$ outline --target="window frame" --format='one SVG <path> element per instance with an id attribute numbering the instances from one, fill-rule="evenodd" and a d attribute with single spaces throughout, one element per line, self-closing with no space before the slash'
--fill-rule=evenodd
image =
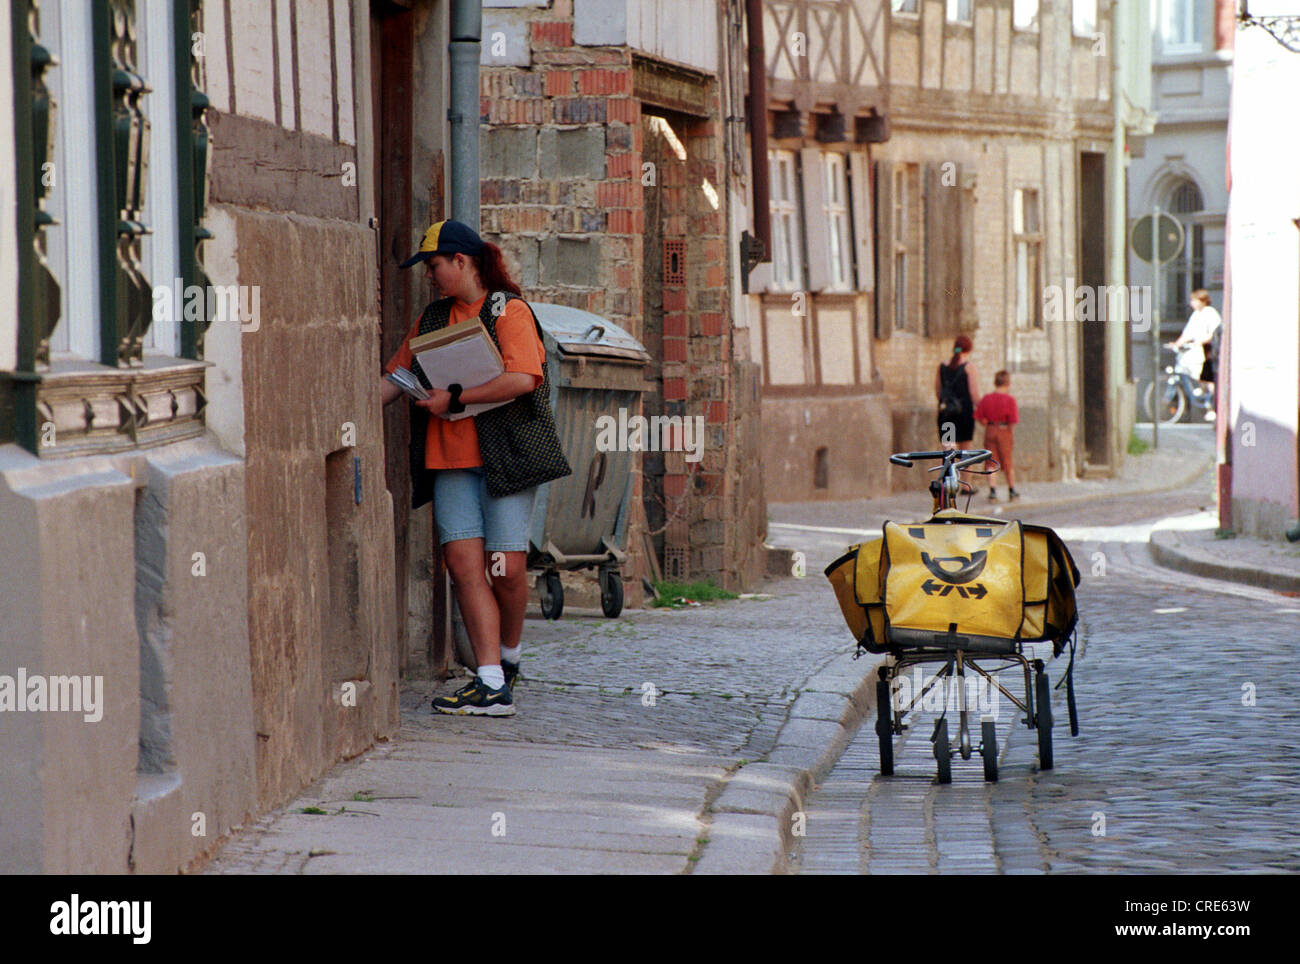
<path id="1" fill-rule="evenodd" d="M 972 24 L 973 18 L 974 0 L 945 0 L 945 19 L 948 23 L 965 24 Z M 965 4 L 965 15 L 963 18 L 961 8 Z"/>
<path id="2" fill-rule="evenodd" d="M 891 15 L 899 15 L 914 18 L 919 18 L 920 14 L 920 0 L 891 0 L 890 7 Z M 910 5 L 910 9 L 903 8 Z"/>
<path id="3" fill-rule="evenodd" d="M 1098 0 L 1071 0 L 1071 29 L 1073 36 L 1092 38 L 1098 35 L 1100 21 Z M 1080 11 L 1090 4 L 1091 12 L 1091 20 L 1088 29 L 1080 31 Z"/>
<path id="4" fill-rule="evenodd" d="M 1171 55 L 1199 54 L 1204 51 L 1206 39 L 1203 35 L 1201 0 L 1161 0 L 1159 33 L 1161 53 Z M 1176 7 L 1185 10 L 1190 21 L 1191 40 L 1175 41 L 1171 39 L 1170 30 L 1174 22 Z"/>
<path id="5" fill-rule="evenodd" d="M 1011 200 L 1012 209 L 1011 214 L 1013 256 L 1012 261 L 1015 297 L 1014 316 L 1016 330 L 1024 332 L 1044 330 L 1043 301 L 1043 274 L 1042 251 L 1044 238 L 1042 230 L 1042 192 L 1038 186 L 1024 185 L 1013 189 Z M 1032 196 L 1035 229 L 1026 226 L 1026 195 Z M 1065 297 L 1073 299 L 1073 292 L 1066 292 Z"/>
<path id="6" fill-rule="evenodd" d="M 1041 0 L 1013 0 L 1012 9 L 1012 24 L 1013 30 L 1025 32 L 1039 32 L 1040 28 L 1041 9 L 1042 5 Z M 1033 14 L 1026 23 L 1020 23 L 1021 11 L 1032 3 Z"/>
<path id="7" fill-rule="evenodd" d="M 805 290 L 802 245 L 802 208 L 796 150 L 774 148 L 769 153 L 771 191 L 769 201 L 769 207 L 773 240 L 772 265 L 772 290 L 790 292 Z"/>
<path id="8" fill-rule="evenodd" d="M 848 178 L 848 158 L 844 153 L 827 151 L 822 154 L 823 200 L 822 210 L 826 225 L 830 270 L 830 281 L 825 290 L 835 292 L 849 292 L 855 289 L 854 241 Z M 838 188 L 839 200 L 833 201 L 834 188 Z"/>
<path id="9" fill-rule="evenodd" d="M 194 243 L 209 236 L 196 222 L 206 182 L 206 98 L 198 88 L 192 33 L 201 17 L 203 0 L 114 0 L 86 6 L 78 0 L 42 0 L 29 30 L 26 2 L 11 17 L 18 166 L 15 181 L 19 197 L 17 329 L 14 367 L 0 372 L 0 409 L 6 409 L 0 441 L 14 441 L 37 456 L 61 457 L 118 452 L 199 435 L 205 431 L 204 369 L 200 356 L 204 320 L 161 327 L 150 345 L 155 267 L 170 264 L 176 273 L 162 281 L 167 287 L 206 282 L 193 255 Z M 37 96 L 27 64 L 36 45 L 51 54 L 43 81 L 50 94 L 48 147 L 34 145 Z M 156 215 L 168 218 L 160 252 L 142 242 Z M 141 253 L 122 268 L 117 247 L 127 235 Z M 124 148 L 132 158 L 143 147 L 140 163 L 124 173 L 116 172 L 116 159 Z M 122 14 L 133 21 L 135 48 L 117 36 Z M 53 184 L 39 187 L 43 158 L 55 161 Z M 114 116 L 125 108 L 135 122 L 124 135 L 115 127 Z M 172 200 L 155 212 L 151 201 L 162 193 Z M 46 271 L 43 254 L 53 248 L 53 270 Z M 52 204 L 65 223 L 54 222 L 46 209 Z M 130 86 L 114 87 L 124 76 Z"/>

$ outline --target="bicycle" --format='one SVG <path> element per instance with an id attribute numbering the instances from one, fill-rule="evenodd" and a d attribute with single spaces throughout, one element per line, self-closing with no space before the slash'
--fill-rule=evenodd
<path id="1" fill-rule="evenodd" d="M 1073 593 L 1080 575 L 1063 543 L 1052 529 L 1007 520 L 967 515 L 955 506 L 961 495 L 973 496 L 975 487 L 959 478 L 963 470 L 987 474 L 971 467 L 993 460 L 989 450 L 894 453 L 889 462 L 909 468 L 918 460 L 938 459 L 940 476 L 929 483 L 935 513 L 925 522 L 885 523 L 881 537 L 856 545 L 824 570 L 860 650 L 891 656 L 878 670 L 876 731 L 879 739 L 881 775 L 894 774 L 894 736 L 903 733 L 933 687 L 955 685 L 960 693 L 957 753 L 966 761 L 978 750 L 987 782 L 998 780 L 998 742 L 994 720 L 982 719 L 979 747 L 972 744 L 966 692 L 968 668 L 1024 712 L 1023 723 L 1037 733 L 1040 770 L 1053 768 L 1050 686 L 1043 659 L 1023 651 L 1026 644 L 1051 640 L 1055 656 L 1070 644 L 1071 663 L 1065 674 L 1071 733 L 1078 733 L 1073 687 L 1073 636 L 1078 616 Z M 938 768 L 938 783 L 952 782 L 947 699 L 930 738 Z M 933 676 L 908 699 L 898 682 L 907 668 L 928 663 L 941 664 Z M 1023 669 L 1025 689 L 1023 701 L 1007 690 L 994 674 L 1017 667 Z"/>
<path id="2" fill-rule="evenodd" d="M 993 475 L 1002 467 L 993 459 L 991 450 L 982 449 L 961 451 L 950 450 L 904 453 L 894 453 L 889 460 L 893 464 L 911 468 L 914 460 L 938 458 L 944 461 L 927 471 L 941 471 L 940 477 L 930 481 L 929 490 L 933 500 L 933 512 L 957 508 L 957 501 L 962 494 L 967 496 L 965 511 L 969 510 L 970 500 L 975 491 L 974 487 L 960 478 L 961 471 L 969 471 L 973 474 Z M 967 467 L 991 460 L 995 467 L 985 471 L 971 469 Z"/>
<path id="3" fill-rule="evenodd" d="M 1164 386 L 1159 407 L 1159 421 L 1163 424 L 1179 423 L 1190 407 L 1198 408 L 1202 413 L 1214 412 L 1215 406 L 1213 386 L 1207 391 L 1201 390 L 1197 379 L 1182 364 L 1182 358 L 1191 346 L 1175 349 L 1171 343 L 1162 347 L 1175 350 L 1176 358 L 1174 364 L 1164 366 Z M 1144 396 L 1144 407 L 1149 418 L 1153 416 L 1153 403 L 1155 383 L 1148 383 Z"/>

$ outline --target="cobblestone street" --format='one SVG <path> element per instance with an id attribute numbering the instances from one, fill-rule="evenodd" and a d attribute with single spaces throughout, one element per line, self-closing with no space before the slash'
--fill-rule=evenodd
<path id="1" fill-rule="evenodd" d="M 1300 606 L 1282 594 L 1161 570 L 1151 560 L 1147 542 L 1151 521 L 1203 508 L 1213 493 L 1205 476 L 1197 485 L 1157 497 L 1137 497 L 1065 512 L 1024 512 L 1025 520 L 1053 524 L 1066 539 L 1084 577 L 1078 593 L 1082 630 L 1075 678 L 1081 735 L 1070 738 L 1063 689 L 1053 693 L 1055 768 L 1038 771 L 1036 737 L 1004 699 L 997 729 L 1001 747 L 999 783 L 984 783 L 976 713 L 972 739 L 978 749 L 968 762 L 953 754 L 953 784 L 938 786 L 929 738 L 938 712 L 924 713 L 895 745 L 895 776 L 880 777 L 874 717 L 869 717 L 838 764 L 806 803 L 807 833 L 798 862 L 803 873 L 1235 873 L 1300 871 L 1300 834 L 1289 811 L 1300 785 L 1292 753 L 1300 741 L 1300 685 L 1289 670 L 1290 646 L 1300 635 Z M 1048 666 L 1054 685 L 1064 671 L 1066 656 Z M 1020 694 L 1017 673 L 1003 677 Z M 950 731 L 956 744 L 956 715 L 950 714 Z"/>

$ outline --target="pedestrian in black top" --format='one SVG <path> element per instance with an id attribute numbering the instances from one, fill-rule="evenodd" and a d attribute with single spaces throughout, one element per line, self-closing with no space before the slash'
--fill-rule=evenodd
<path id="1" fill-rule="evenodd" d="M 975 421 L 974 414 L 976 404 L 980 398 L 975 371 L 968 361 L 973 346 L 970 338 L 963 334 L 955 339 L 952 354 L 948 361 L 939 365 L 936 375 L 935 386 L 936 397 L 939 403 L 938 426 L 941 443 L 944 449 L 956 448 L 963 451 L 968 449 L 973 438 Z"/>

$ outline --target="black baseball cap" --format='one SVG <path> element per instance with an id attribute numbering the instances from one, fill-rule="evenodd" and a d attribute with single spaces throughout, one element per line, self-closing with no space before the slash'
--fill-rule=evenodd
<path id="1" fill-rule="evenodd" d="M 399 266 L 404 269 L 431 258 L 434 254 L 449 255 L 459 253 L 474 256 L 481 254 L 484 244 L 477 232 L 462 222 L 454 220 L 445 220 L 436 223 L 429 227 L 424 236 L 417 252 Z"/>

